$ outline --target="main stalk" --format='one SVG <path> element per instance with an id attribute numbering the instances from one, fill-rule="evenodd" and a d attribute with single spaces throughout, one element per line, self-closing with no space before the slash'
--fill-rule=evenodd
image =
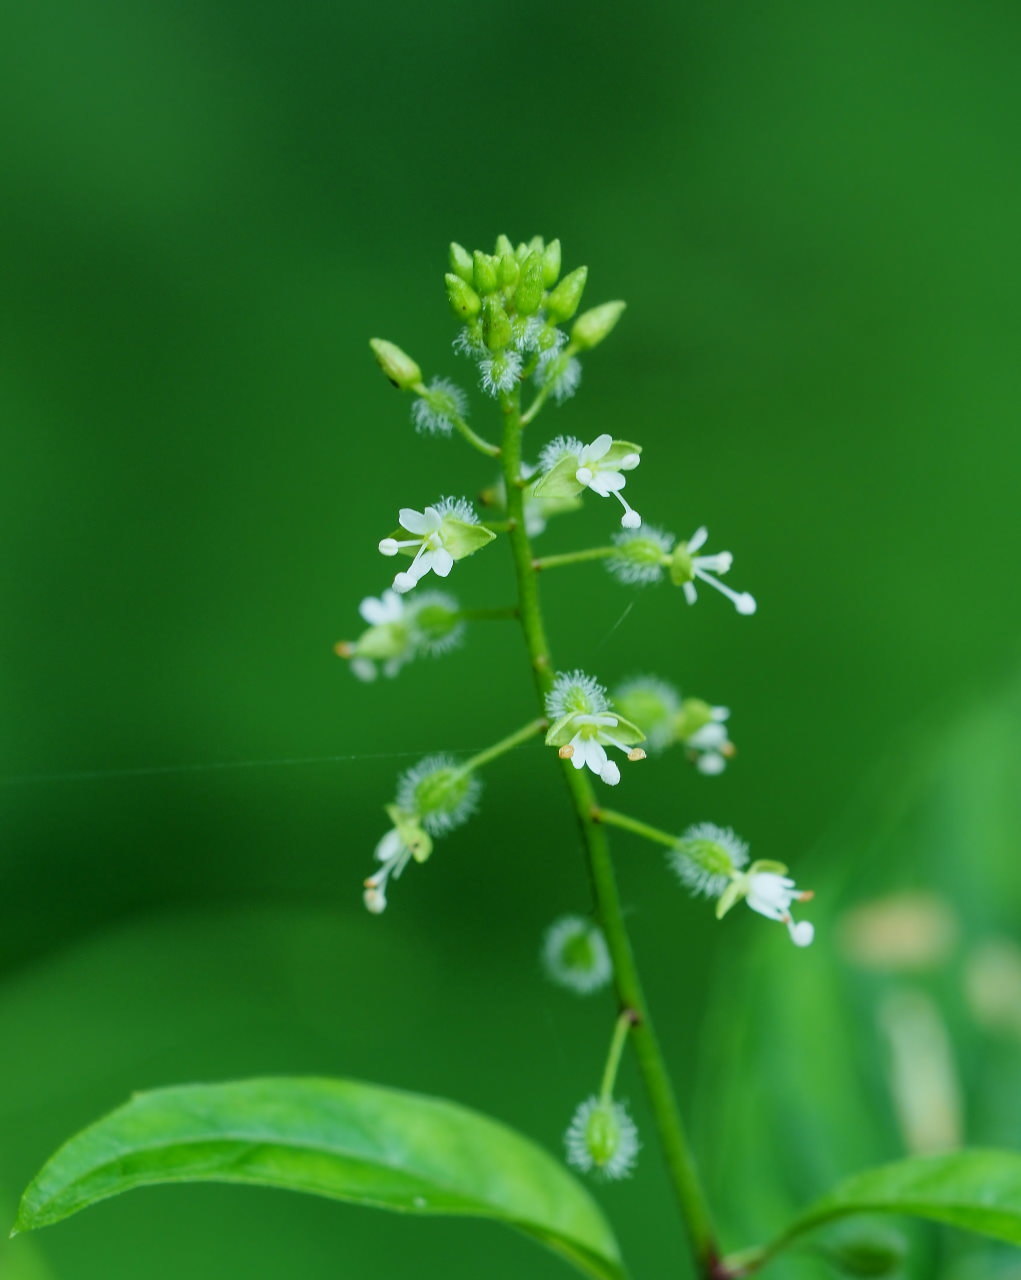
<path id="1" fill-rule="evenodd" d="M 598 916 L 613 963 L 615 991 L 621 1010 L 630 1010 L 634 1018 L 630 1034 L 668 1169 L 700 1277 L 711 1280 L 721 1275 L 712 1222 L 665 1064 L 646 1004 L 624 918 L 605 831 L 598 825 L 596 797 L 585 770 L 578 770 L 564 760 L 563 770 L 579 827 Z M 505 422 L 501 459 L 506 489 L 510 539 L 519 593 L 519 614 L 541 704 L 554 682 L 554 669 L 543 622 L 532 550 L 525 523 L 521 457 L 522 419 L 518 389 L 503 399 Z"/>

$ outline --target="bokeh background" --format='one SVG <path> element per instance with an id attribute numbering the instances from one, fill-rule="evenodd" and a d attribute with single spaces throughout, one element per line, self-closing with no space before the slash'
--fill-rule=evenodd
<path id="1" fill-rule="evenodd" d="M 614 679 L 651 670 L 732 709 L 739 757 L 722 779 L 698 778 L 676 756 L 627 772 L 618 803 L 668 828 L 706 819 L 731 825 L 817 890 L 818 945 L 805 954 L 747 911 L 719 925 L 672 886 L 658 852 L 621 837 L 620 873 L 651 998 L 732 1248 L 750 1242 L 843 1171 L 917 1147 L 903 1099 L 925 1087 L 945 1138 L 1020 1143 L 1019 1075 L 1018 551 L 1019 14 L 1011 3 L 702 3 L 444 5 L 40 0 L 6 6 L 0 24 L 0 98 L 4 112 L 0 396 L 4 433 L 0 791 L 0 1194 L 9 1204 L 59 1141 L 140 1087 L 268 1073 L 337 1073 L 449 1096 L 496 1115 L 555 1149 L 574 1104 L 596 1084 L 613 1011 L 605 998 L 580 1003 L 544 984 L 536 956 L 542 929 L 557 912 L 587 909 L 587 887 L 557 774 L 536 744 L 491 770 L 482 815 L 400 882 L 384 918 L 368 918 L 359 897 L 396 772 L 418 753 L 483 747 L 532 713 L 527 672 L 511 626 L 476 627 L 461 653 L 363 687 L 330 651 L 393 568 L 373 550 L 400 507 L 481 488 L 492 476 L 458 443 L 419 439 L 367 353 L 370 334 L 398 340 L 432 373 L 462 377 L 441 282 L 447 242 L 560 235 L 567 265 L 590 264 L 588 301 L 629 300 L 620 329 L 588 362 L 580 396 L 541 418 L 536 438 L 607 431 L 643 442 L 646 462 L 628 487 L 645 516 L 686 537 L 700 522 L 737 555 L 732 580 L 759 597 L 759 615 L 743 619 L 711 592 L 691 611 L 665 585 L 631 596 L 595 565 L 562 572 L 547 597 L 557 659 Z M 202 1187 L 130 1195 L 0 1253 L 13 1280 L 274 1276 L 505 1277 L 565 1274 L 533 1245 L 485 1224 L 407 1221 L 281 1193 Z M 637 1084 L 625 1071 L 647 1146 L 635 1180 L 598 1191 L 637 1276 L 685 1275 L 682 1242 Z M 919 1232 L 910 1275 L 1017 1277 L 1017 1257 Z M 452 584 L 467 604 L 502 605 L 512 589 L 508 556 L 500 548 L 458 567 Z M 605 506 L 549 530 L 550 552 L 605 537 Z M 847 911 L 895 890 L 905 915 L 882 927 Z M 809 1255 L 777 1264 L 778 1277 L 832 1274 Z M 947 1070 L 924 1075 L 935 1035 Z M 921 936 L 905 962 L 888 937 Z"/>

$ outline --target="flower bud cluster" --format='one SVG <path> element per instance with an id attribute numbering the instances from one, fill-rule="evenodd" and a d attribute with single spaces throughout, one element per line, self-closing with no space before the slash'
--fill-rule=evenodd
<path id="1" fill-rule="evenodd" d="M 493 398 L 508 393 L 522 378 L 533 376 L 539 388 L 559 403 L 576 393 L 582 369 L 575 353 L 593 348 L 610 333 L 625 308 L 622 302 L 605 303 L 577 318 L 570 337 L 560 326 L 576 315 L 587 281 L 587 267 L 582 266 L 561 277 L 561 247 L 558 239 L 547 244 L 540 236 L 514 246 L 505 235 L 500 235 L 491 254 L 479 249 L 470 252 L 458 243 L 451 244 L 445 284 L 451 309 L 464 324 L 454 343 L 455 350 L 477 362 L 481 389 Z"/>
<path id="2" fill-rule="evenodd" d="M 666 681 L 654 676 L 632 678 L 622 683 L 614 692 L 614 704 L 646 734 L 649 751 L 661 752 L 676 744 L 682 745 L 700 773 L 709 776 L 721 774 L 736 750 L 728 735 L 729 708 L 710 704 L 698 698 L 681 698 L 680 693 Z"/>
<path id="3" fill-rule="evenodd" d="M 334 648 L 338 655 L 350 660 L 351 670 L 358 679 L 366 682 L 375 680 L 381 667 L 384 676 L 393 677 L 406 664 L 422 655 L 437 656 L 448 652 L 462 642 L 465 626 L 457 601 L 452 596 L 438 592 L 421 592 L 410 600 L 388 589 L 377 599 L 369 597 L 360 602 L 359 612 L 369 626 L 356 641 L 340 641 Z"/>

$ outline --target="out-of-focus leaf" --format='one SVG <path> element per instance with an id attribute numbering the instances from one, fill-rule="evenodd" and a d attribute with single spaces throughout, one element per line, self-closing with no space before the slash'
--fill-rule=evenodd
<path id="1" fill-rule="evenodd" d="M 829 1221 L 854 1214 L 880 1212 L 907 1215 L 931 1220 L 1021 1246 L 1021 1154 L 991 1150 L 970 1150 L 935 1156 L 914 1158 L 871 1169 L 848 1179 L 808 1209 L 775 1243 L 766 1248 L 765 1257 L 769 1259 L 805 1233 Z"/>
<path id="2" fill-rule="evenodd" d="M 265 1185 L 410 1213 L 485 1217 L 515 1226 L 600 1280 L 619 1280 L 624 1275 L 617 1244 L 599 1208 L 578 1181 L 540 1147 L 497 1122 L 449 1102 L 351 1081 L 297 1078 L 268 1078 L 222 1084 L 183 1086 L 144 1093 L 74 1137 L 52 1157 L 25 1191 L 15 1229 L 25 1231 L 54 1223 L 98 1201 L 139 1186 L 170 1182 L 209 1181 Z"/>

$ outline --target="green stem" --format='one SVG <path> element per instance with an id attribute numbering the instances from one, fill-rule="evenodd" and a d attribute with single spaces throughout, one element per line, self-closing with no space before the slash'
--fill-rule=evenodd
<path id="1" fill-rule="evenodd" d="M 532 567 L 537 571 L 588 561 L 607 558 L 617 552 L 618 548 L 611 546 L 604 546 L 578 551 L 552 555 L 535 559 Z"/>
<path id="2" fill-rule="evenodd" d="M 458 618 L 467 621 L 511 620 L 519 618 L 519 611 L 516 605 L 511 606 L 488 608 L 466 608 L 458 611 Z"/>
<path id="3" fill-rule="evenodd" d="M 484 455 L 494 458 L 499 457 L 501 450 L 498 446 L 486 440 L 475 432 L 465 421 L 458 416 L 452 416 L 450 420 L 468 444 Z"/>
<path id="4" fill-rule="evenodd" d="M 599 1101 L 604 1104 L 611 1102 L 621 1058 L 628 1034 L 635 1023 L 635 1016 L 633 1010 L 625 1009 L 618 1017 L 600 1087 Z"/>
<path id="5" fill-rule="evenodd" d="M 472 757 L 461 766 L 459 773 L 464 774 L 474 771 L 492 760 L 522 744 L 546 729 L 548 722 L 544 717 L 529 723 L 519 730 Z"/>
<path id="6" fill-rule="evenodd" d="M 719 1262 L 710 1212 L 692 1156 L 671 1083 L 645 1001 L 623 913 L 605 830 L 591 818 L 596 807 L 594 793 L 585 772 L 564 761 L 563 770 L 578 822 L 599 919 L 613 963 L 615 989 L 620 1008 L 633 1018 L 631 1037 L 675 1195 L 700 1275 L 710 1280 Z M 531 546 L 525 527 L 521 473 L 521 433 L 520 388 L 504 397 L 505 426 L 502 457 L 509 515 L 514 524 L 509 536 L 518 585 L 521 622 L 540 701 L 553 685 L 554 671 L 543 621 Z"/>
<path id="7" fill-rule="evenodd" d="M 619 812 L 599 807 L 592 812 L 592 821 L 617 827 L 631 832 L 653 842 L 674 848 L 678 845 L 678 836 L 654 827 L 639 820 Z"/>

